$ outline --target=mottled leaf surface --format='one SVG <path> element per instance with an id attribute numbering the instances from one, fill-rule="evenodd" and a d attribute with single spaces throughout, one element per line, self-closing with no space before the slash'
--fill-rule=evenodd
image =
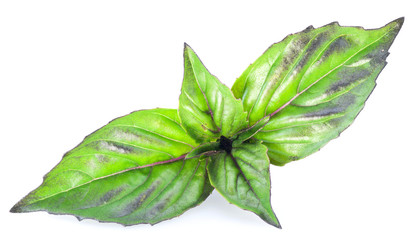
<path id="1" fill-rule="evenodd" d="M 244 107 L 248 112 L 249 124 L 253 125 L 266 116 L 270 116 L 270 120 L 265 127 L 255 134 L 254 138 L 261 140 L 268 148 L 268 154 L 272 163 L 278 165 L 283 165 L 291 161 L 300 159 L 318 150 L 330 140 L 336 137 L 351 124 L 363 107 L 365 102 L 375 86 L 375 80 L 386 64 L 388 50 L 401 27 L 403 22 L 403 17 L 379 29 L 365 30 L 359 27 L 341 27 L 336 22 L 317 29 L 310 27 L 302 32 L 288 36 L 282 41 L 273 45 L 254 63 L 247 69 L 235 83 L 232 89 L 235 96 L 242 99 Z"/>
<path id="2" fill-rule="evenodd" d="M 222 136 L 230 137 L 247 125 L 246 120 L 246 115 L 240 100 L 235 99 L 230 89 L 221 83 L 215 76 L 211 75 L 191 48 L 185 44 L 184 55 L 184 78 L 182 86 L 179 104 L 179 115 L 182 121 L 182 125 L 193 138 L 201 142 L 213 141 Z"/>
<path id="3" fill-rule="evenodd" d="M 181 126 L 176 110 L 166 109 L 156 109 L 138 111 L 114 120 L 107 125 L 86 137 L 82 143 L 72 150 L 65 154 L 61 162 L 50 172 L 45 176 L 42 185 L 32 192 L 13 207 L 12 212 L 46 211 L 58 214 L 72 214 L 80 218 L 90 218 L 107 222 L 115 222 L 127 225 L 142 223 L 149 223 L 153 224 L 179 215 L 190 208 L 202 202 L 213 191 L 206 174 L 206 158 L 200 158 L 184 159 L 185 155 L 197 145 L 195 141 L 189 137 Z M 165 163 L 157 165 L 160 161 Z"/>
<path id="4" fill-rule="evenodd" d="M 280 225 L 271 207 L 271 189 L 269 167 L 269 160 L 267 154 L 267 148 L 263 145 L 259 143 L 244 143 L 233 148 L 231 152 L 226 152 L 211 156 L 211 160 L 208 166 L 209 177 L 212 185 L 230 202 L 242 208 L 253 212 L 270 224 L 280 228 Z"/>

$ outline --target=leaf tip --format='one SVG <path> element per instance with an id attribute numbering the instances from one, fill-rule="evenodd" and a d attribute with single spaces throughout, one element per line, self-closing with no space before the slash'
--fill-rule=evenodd
<path id="1" fill-rule="evenodd" d="M 404 17 L 401 17 L 397 19 L 390 22 L 382 28 L 387 28 L 391 29 L 387 31 L 390 31 L 394 32 L 394 35 L 397 35 L 400 30 L 401 29 L 405 19 Z"/>
<path id="2" fill-rule="evenodd" d="M 394 22 L 397 24 L 397 27 L 399 31 L 401 29 L 405 19 L 405 17 L 401 17 L 393 21 Z"/>
<path id="3" fill-rule="evenodd" d="M 186 52 L 190 50 L 193 51 L 192 48 L 187 44 L 189 43 L 184 42 L 184 52 Z"/>
<path id="4" fill-rule="evenodd" d="M 273 211 L 271 209 L 271 214 L 269 214 L 269 218 L 261 218 L 269 224 L 279 229 L 282 229 L 282 227 L 278 219 Z"/>
<path id="5" fill-rule="evenodd" d="M 400 18 L 394 20 L 390 22 L 381 28 L 385 33 L 387 37 L 388 48 L 389 48 L 397 36 L 402 27 L 405 18 L 404 17 L 400 17 Z"/>
<path id="6" fill-rule="evenodd" d="M 397 22 L 401 24 L 402 25 L 404 23 L 405 17 L 401 17 L 393 21 L 396 22 Z"/>
<path id="7" fill-rule="evenodd" d="M 14 205 L 9 211 L 11 213 L 21 213 L 25 211 L 22 209 L 20 204 L 18 203 Z"/>
<path id="8" fill-rule="evenodd" d="M 184 43 L 184 54 L 183 54 L 185 59 L 188 60 L 192 59 L 194 57 L 192 56 L 197 56 L 193 49 L 185 42 Z"/>
<path id="9" fill-rule="evenodd" d="M 32 192 L 25 197 L 16 203 L 9 211 L 11 213 L 17 213 L 32 212 L 37 210 L 33 205 Z"/>

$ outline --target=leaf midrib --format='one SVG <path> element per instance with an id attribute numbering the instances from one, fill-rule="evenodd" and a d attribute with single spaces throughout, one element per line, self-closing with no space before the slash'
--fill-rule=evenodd
<path id="1" fill-rule="evenodd" d="M 120 171 L 103 176 L 95 178 L 91 180 L 76 186 L 54 194 L 52 194 L 36 200 L 28 204 L 26 204 L 27 206 L 32 205 L 36 203 L 55 196 L 61 194 L 65 193 L 78 188 L 92 183 L 96 181 L 102 180 L 125 173 L 131 171 L 155 166 L 174 162 L 181 160 L 185 158 L 186 154 L 184 154 L 179 157 L 149 164 L 125 169 Z M 192 159 L 196 158 L 194 157 L 190 159 Z M 185 159 L 188 160 L 190 160 L 189 159 Z"/>
<path id="2" fill-rule="evenodd" d="M 184 142 L 180 140 L 174 139 L 170 137 L 168 137 L 162 134 L 154 132 L 150 130 L 143 128 L 139 126 L 123 124 L 114 124 L 116 125 L 111 125 L 106 127 L 105 129 L 107 129 L 115 127 L 128 127 L 133 128 L 144 131 L 151 134 L 155 136 L 158 136 L 172 141 L 175 142 L 179 143 L 184 144 L 192 148 L 194 148 L 194 146 L 188 143 Z"/>
<path id="3" fill-rule="evenodd" d="M 372 45 L 379 41 L 389 33 L 392 30 L 388 31 L 384 34 L 372 42 L 368 44 L 356 52 L 355 53 L 340 64 L 328 72 L 312 83 L 310 85 L 300 92 L 299 92 L 292 98 L 286 103 L 276 110 L 271 114 L 270 113 L 270 118 L 286 107 L 299 96 L 303 93 L 309 89 L 314 85 L 336 70 L 343 66 L 350 60 L 363 51 Z M 300 81 L 302 79 L 301 77 Z"/>
<path id="4" fill-rule="evenodd" d="M 261 204 L 261 200 L 257 194 L 246 176 L 239 165 L 232 153 L 229 153 L 228 156 L 230 156 L 230 157 L 239 171 L 241 175 L 242 175 L 253 194 L 255 195 L 259 203 L 260 206 Z M 238 187 L 238 182 L 237 185 Z M 259 207 L 258 205 L 257 208 Z"/>
<path id="5" fill-rule="evenodd" d="M 187 53 L 188 58 L 191 68 L 192 68 L 195 80 L 196 83 L 203 96 L 204 99 L 209 110 L 210 116 L 212 120 L 214 126 L 217 128 L 218 132 L 221 132 L 221 128 L 218 126 L 217 125 L 214 119 L 214 115 L 212 110 L 208 101 L 208 99 L 205 93 L 201 87 L 198 81 L 198 78 L 195 70 L 194 69 L 193 61 L 191 55 L 192 54 Z"/>

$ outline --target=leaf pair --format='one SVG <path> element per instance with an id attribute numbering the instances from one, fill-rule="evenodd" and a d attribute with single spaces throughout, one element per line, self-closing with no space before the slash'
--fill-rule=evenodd
<path id="1" fill-rule="evenodd" d="M 319 149 L 349 126 L 360 111 L 375 85 L 375 80 L 385 65 L 389 49 L 403 22 L 403 17 L 379 29 L 367 30 L 356 27 L 340 27 L 336 22 L 317 29 L 310 27 L 302 32 L 288 36 L 282 41 L 273 45 L 237 79 L 231 91 L 206 69 L 192 49 L 185 44 L 184 61 L 185 69 L 178 110 L 168 109 L 141 110 L 115 120 L 88 136 L 77 147 L 65 154 L 61 162 L 45 176 L 42 185 L 30 193 L 12 208 L 10 212 L 27 212 L 44 210 L 55 214 L 73 214 L 80 219 L 89 218 L 105 222 L 115 222 L 127 225 L 146 223 L 154 224 L 177 216 L 205 200 L 215 188 L 230 202 L 244 209 L 254 212 L 270 225 L 281 227 L 271 207 L 269 164 L 281 165 L 303 158 Z"/>

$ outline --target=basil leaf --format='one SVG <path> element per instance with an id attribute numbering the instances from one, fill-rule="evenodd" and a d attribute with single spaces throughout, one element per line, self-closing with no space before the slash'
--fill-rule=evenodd
<path id="1" fill-rule="evenodd" d="M 379 29 L 367 30 L 357 27 L 341 27 L 336 22 L 317 29 L 310 27 L 302 32 L 288 36 L 282 41 L 273 45 L 253 64 L 249 67 L 235 83 L 232 90 L 235 96 L 241 97 L 251 126 L 267 115 L 271 117 L 267 125 L 253 136 L 257 139 L 262 140 L 268 148 L 268 154 L 272 163 L 278 165 L 283 165 L 291 161 L 300 159 L 316 151 L 338 135 L 351 124 L 363 107 L 365 102 L 375 86 L 375 80 L 386 64 L 385 60 L 388 55 L 388 50 L 402 26 L 403 17 L 390 23 Z"/>
<path id="2" fill-rule="evenodd" d="M 233 142 L 233 146 L 235 146 L 241 144 L 245 141 L 249 140 L 250 139 L 262 129 L 267 124 L 270 119 L 270 116 L 266 116 L 252 126 L 239 132 L 235 137 L 235 141 Z"/>
<path id="3" fill-rule="evenodd" d="M 205 143 L 199 146 L 187 154 L 185 158 L 187 159 L 195 157 L 199 157 L 201 155 L 212 155 L 218 152 L 219 151 L 221 151 L 219 142 L 212 142 L 208 143 Z"/>
<path id="4" fill-rule="evenodd" d="M 269 224 L 281 228 L 280 224 L 271 207 L 270 192 L 271 188 L 270 184 L 269 161 L 267 154 L 267 148 L 260 143 L 243 143 L 242 145 L 232 148 L 231 152 L 226 152 L 211 156 L 211 161 L 207 167 L 211 184 L 230 202 L 246 210 L 249 210 L 255 213 Z"/>
<path id="5" fill-rule="evenodd" d="M 239 130 L 247 126 L 246 115 L 240 100 L 235 99 L 230 89 L 221 83 L 215 76 L 211 75 L 191 48 L 186 43 L 184 51 L 184 61 L 185 65 L 184 78 L 181 91 L 179 106 L 179 115 L 182 121 L 182 125 L 192 137 L 200 142 L 205 142 L 215 140 L 221 136 L 231 137 Z"/>
<path id="6" fill-rule="evenodd" d="M 113 222 L 129 225 L 141 223 L 148 223 L 153 224 L 179 215 L 183 212 L 201 203 L 212 191 L 206 172 L 206 158 L 184 159 L 186 153 L 190 152 L 197 143 L 189 137 L 181 126 L 176 110 L 166 109 L 156 109 L 138 111 L 117 119 L 85 138 L 83 142 L 65 155 L 60 163 L 50 172 L 46 175 L 41 186 L 36 189 L 14 206 L 11 211 L 16 212 L 46 211 L 58 214 L 72 214 L 80 218 L 90 218 L 106 222 Z"/>

